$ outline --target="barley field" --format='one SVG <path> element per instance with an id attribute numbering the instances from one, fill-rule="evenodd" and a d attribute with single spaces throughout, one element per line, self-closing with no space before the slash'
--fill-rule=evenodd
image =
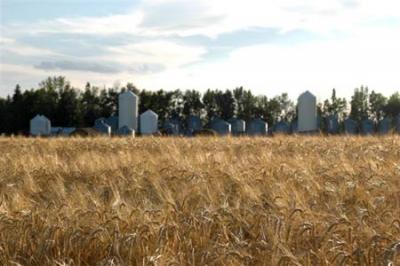
<path id="1" fill-rule="evenodd" d="M 400 264 L 400 137 L 331 137 L 311 136 L 283 137 L 268 138 L 222 138 L 210 137 L 188 138 L 88 138 L 50 139 L 0 138 L 0 265 L 393 265 Z"/>

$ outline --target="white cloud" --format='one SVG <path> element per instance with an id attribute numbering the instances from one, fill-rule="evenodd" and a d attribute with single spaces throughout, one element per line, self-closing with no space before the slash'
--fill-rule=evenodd
<path id="1" fill-rule="evenodd" d="M 201 88 L 218 88 L 222 89 L 243 86 L 251 89 L 257 94 L 265 94 L 273 96 L 287 91 L 294 100 L 301 91 L 308 90 L 312 91 L 323 99 L 330 96 L 332 88 L 336 88 L 339 95 L 349 98 L 353 94 L 353 89 L 362 85 L 367 85 L 372 89 L 388 94 L 400 89 L 400 79 L 398 73 L 400 38 L 396 34 L 396 30 L 378 31 L 355 34 L 352 38 L 340 40 L 329 40 L 281 46 L 276 44 L 255 45 L 238 49 L 232 52 L 228 59 L 215 63 L 205 62 L 180 71 L 172 70 L 149 77 L 139 77 L 137 84 L 146 88 L 152 89 L 165 88 L 169 89 L 178 88 L 184 89 Z"/>
<path id="2" fill-rule="evenodd" d="M 0 36 L 0 45 L 2 45 L 11 44 L 15 42 L 15 40 L 11 38 L 7 38 L 3 36 Z"/>
<path id="3" fill-rule="evenodd" d="M 0 43 L 0 47 L 1 53 L 4 53 L 9 52 L 17 54 L 21 56 L 55 56 L 60 54 L 54 52 L 49 49 L 43 48 L 38 48 L 30 45 L 22 44 L 19 43 L 13 40 L 14 41 L 4 42 Z"/>
<path id="4" fill-rule="evenodd" d="M 220 0 L 143 0 L 139 6 L 125 14 L 100 17 L 60 18 L 53 20 L 40 22 L 29 26 L 30 33 L 54 32 L 96 34 L 108 35 L 118 33 L 132 34 L 146 36 L 161 36 L 176 35 L 187 36 L 199 34 L 214 37 L 227 32 L 254 27 L 276 28 L 282 31 L 297 29 L 326 33 L 333 31 L 353 32 L 371 22 L 392 17 L 399 18 L 398 12 L 399 6 L 398 2 L 394 0 L 306 0 L 294 2 L 290 0 L 250 0 L 242 1 Z M 17 32 L 27 30 L 19 25 L 14 25 L 13 30 Z"/>
<path id="5" fill-rule="evenodd" d="M 101 17 L 89 17 L 67 18 L 60 18 L 50 21 L 43 21 L 36 24 L 30 29 L 32 33 L 72 33 L 95 34 L 103 34 L 105 35 L 117 33 L 124 33 L 139 34 L 138 30 L 136 26 L 142 19 L 141 11 L 137 12 L 136 11 L 126 15 L 113 15 Z"/>
<path id="6" fill-rule="evenodd" d="M 4 96 L 12 92 L 16 84 L 20 84 L 23 89 L 29 89 L 36 86 L 39 82 L 50 76 L 66 76 L 73 86 L 79 88 L 83 88 L 88 80 L 92 85 L 102 87 L 111 87 L 117 82 L 135 81 L 135 78 L 131 74 L 124 72 L 108 75 L 103 74 L 105 73 L 87 72 L 77 72 L 73 70 L 47 70 L 35 68 L 34 66 L 13 64 L 0 63 L 0 83 L 2 86 L 1 94 Z M 31 83 L 34 79 L 35 83 Z"/>
<path id="7" fill-rule="evenodd" d="M 16 85 L 16 84 L 20 84 L 24 89 L 28 89 L 37 84 L 32 84 L 33 79 L 37 83 L 47 77 L 42 71 L 34 69 L 33 67 L 25 65 L 7 64 L 2 62 L 0 65 L 0 80 L 1 90 L 0 92 L 3 97 L 12 93 Z"/>
<path id="8" fill-rule="evenodd" d="M 153 41 L 143 42 L 120 46 L 108 47 L 108 53 L 106 57 L 122 63 L 128 64 L 134 62 L 141 62 L 161 64 L 167 67 L 179 67 L 186 64 L 192 63 L 199 60 L 202 55 L 206 53 L 206 49 L 202 47 L 194 46 L 181 45 L 168 41 L 161 41 Z"/>
<path id="9" fill-rule="evenodd" d="M 326 40 L 287 45 L 271 44 L 255 45 L 241 48 L 233 51 L 228 58 L 215 62 L 205 61 L 183 68 L 182 65 L 197 61 L 205 51 L 200 47 L 187 47 L 164 41 L 146 42 L 117 47 L 109 47 L 106 57 L 127 66 L 131 65 L 135 62 L 162 63 L 168 66 L 165 71 L 145 75 L 126 72 L 108 74 L 104 74 L 63 70 L 45 71 L 23 66 L 2 65 L 2 72 L 9 76 L 18 73 L 15 83 L 21 79 L 24 73 L 38 82 L 50 75 L 65 75 L 70 79 L 73 85 L 82 87 L 87 80 L 98 86 L 112 86 L 117 80 L 123 84 L 129 81 L 134 82 L 139 88 L 154 89 L 182 89 L 233 88 L 237 86 L 244 86 L 252 90 L 257 94 L 265 94 L 273 96 L 287 91 L 294 100 L 301 91 L 310 90 L 317 94 L 322 99 L 328 97 L 332 88 L 336 88 L 340 96 L 350 97 L 354 88 L 363 84 L 388 94 L 400 88 L 400 79 L 397 72 L 400 55 L 398 51 L 400 44 L 400 37 L 396 34 L 396 30 L 375 28 L 367 31 L 361 31 L 350 38 L 334 40 Z"/>
<path id="10" fill-rule="evenodd" d="M 107 38 L 114 38 L 115 34 L 121 34 L 128 37 L 144 38 L 139 42 L 109 46 L 96 42 L 106 50 L 97 56 L 80 58 L 94 62 L 111 62 L 126 67 L 126 71 L 108 74 L 90 73 L 86 71 L 48 71 L 19 66 L 17 71 L 10 65 L 2 67 L 1 73 L 22 73 L 26 71 L 30 77 L 40 78 L 57 74 L 66 75 L 74 84 L 81 85 L 88 81 L 98 84 L 111 85 L 117 80 L 122 82 L 133 81 L 140 87 L 151 89 L 168 88 L 230 88 L 243 85 L 260 93 L 273 95 L 286 91 L 291 92 L 292 97 L 296 97 L 299 91 L 308 89 L 326 97 L 334 86 L 345 96 L 350 96 L 353 88 L 362 84 L 391 91 L 400 88 L 400 79 L 395 71 L 400 60 L 398 49 L 400 45 L 399 34 L 400 28 L 399 3 L 393 0 L 304 0 L 295 2 L 291 0 L 251 0 L 241 1 L 219 0 L 144 0 L 133 10 L 129 10 L 124 14 L 99 17 L 68 17 L 46 20 L 30 25 L 23 24 L 5 25 L 1 28 L 5 35 L 0 38 L 1 52 L 11 51 L 22 56 L 48 56 L 58 56 L 57 60 L 70 60 L 70 57 L 55 53 L 46 47 L 45 42 L 41 48 L 19 44 L 18 36 L 46 33 L 57 33 L 57 37 L 67 33 L 76 33 L 86 35 L 101 35 Z M 227 59 L 216 62 L 202 60 L 202 56 L 207 53 L 207 47 L 174 42 L 166 36 L 188 36 L 199 35 L 215 37 L 221 34 L 254 27 L 272 28 L 283 33 L 297 28 L 307 32 L 315 32 L 323 36 L 322 40 L 309 40 L 305 43 L 252 45 L 234 50 Z M 128 70 L 147 64 L 166 67 L 164 71 L 147 74 L 133 73 Z"/>

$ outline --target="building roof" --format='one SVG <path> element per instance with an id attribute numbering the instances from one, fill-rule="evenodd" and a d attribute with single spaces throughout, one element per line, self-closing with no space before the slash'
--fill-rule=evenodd
<path id="1" fill-rule="evenodd" d="M 148 110 L 141 114 L 140 116 L 150 116 L 157 117 L 158 119 L 158 114 L 153 111 L 150 109 L 148 109 Z"/>

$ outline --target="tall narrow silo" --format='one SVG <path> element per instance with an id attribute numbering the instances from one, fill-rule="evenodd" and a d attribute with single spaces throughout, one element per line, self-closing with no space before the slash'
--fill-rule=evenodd
<path id="1" fill-rule="evenodd" d="M 137 131 L 138 127 L 138 96 L 134 94 L 134 93 L 130 91 L 126 91 L 126 92 L 120 94 L 119 97 L 118 102 L 119 108 L 119 118 L 118 125 L 119 123 L 119 128 L 126 126 L 133 129 L 135 131 Z"/>
<path id="2" fill-rule="evenodd" d="M 299 96 L 298 101 L 298 131 L 301 132 L 311 132 L 316 131 L 318 130 L 317 123 L 316 97 L 308 91 L 305 92 Z"/>

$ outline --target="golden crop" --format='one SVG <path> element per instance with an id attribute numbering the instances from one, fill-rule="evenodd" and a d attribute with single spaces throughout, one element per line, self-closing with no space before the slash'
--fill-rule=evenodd
<path id="1" fill-rule="evenodd" d="M 251 138 L 218 138 L 210 137 L 188 138 L 90 138 L 48 139 L 0 138 L 0 265 L 296 265 L 386 265 L 400 263 L 400 137 L 311 137 L 295 137 Z"/>

